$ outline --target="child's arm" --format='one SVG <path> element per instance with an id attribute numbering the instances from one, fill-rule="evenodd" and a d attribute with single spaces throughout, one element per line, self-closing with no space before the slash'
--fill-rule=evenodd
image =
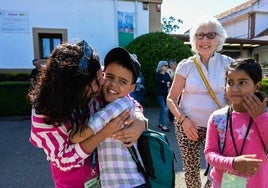
<path id="1" fill-rule="evenodd" d="M 221 149 L 219 145 L 219 140 L 224 138 L 225 137 L 222 138 L 221 139 L 219 134 L 223 134 L 223 131 L 225 131 L 225 127 L 219 131 L 217 128 L 217 127 L 214 122 L 215 120 L 215 116 L 219 117 L 221 117 L 216 114 L 212 113 L 214 114 L 210 115 L 207 126 L 207 134 L 205 143 L 205 147 L 204 151 L 206 160 L 209 164 L 217 168 L 228 170 L 232 170 L 232 162 L 234 158 L 234 157 L 223 156 L 221 153 Z"/>
<path id="2" fill-rule="evenodd" d="M 74 132 L 72 131 L 69 138 L 71 139 L 69 140 L 73 143 L 79 143 L 85 140 L 94 134 L 94 133 L 90 127 L 86 126 L 83 130 L 79 131 L 74 134 Z"/>
<path id="3" fill-rule="evenodd" d="M 133 108 L 130 106 L 132 105 L 133 107 L 133 101 L 128 97 L 122 97 L 107 105 L 105 107 L 94 114 L 90 116 L 89 122 L 87 124 L 88 126 L 84 129 L 74 134 L 72 132 L 70 135 L 70 139 L 72 143 L 78 143 L 85 140 L 86 139 L 92 135 L 99 131 L 109 122 L 116 117 L 121 114 L 124 110 Z"/>
<path id="4" fill-rule="evenodd" d="M 88 125 L 93 131 L 95 133 L 101 130 L 106 124 L 119 115 L 124 111 L 128 109 L 130 110 L 133 109 L 133 105 L 134 105 L 133 101 L 128 97 L 122 97 L 110 103 L 93 115 L 91 115 L 89 120 Z"/>

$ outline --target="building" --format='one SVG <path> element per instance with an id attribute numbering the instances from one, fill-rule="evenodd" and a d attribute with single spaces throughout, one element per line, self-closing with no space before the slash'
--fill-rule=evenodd
<path id="1" fill-rule="evenodd" d="M 2 71 L 6 69 L 23 69 L 29 69 L 33 68 L 32 59 L 39 58 L 42 63 L 45 63 L 51 51 L 59 44 L 63 41 L 66 41 L 75 43 L 83 39 L 93 46 L 99 54 L 102 60 L 107 52 L 112 48 L 116 46 L 126 46 L 130 41 L 139 36 L 147 33 L 161 30 L 161 6 L 162 0 L 79 0 L 75 1 L 67 0 L 46 0 L 30 1 L 8 0 L 0 0 L 1 7 L 0 8 L 0 68 Z"/>
<path id="2" fill-rule="evenodd" d="M 250 0 L 215 16 L 221 23 L 227 32 L 228 37 L 223 48 L 222 53 L 230 56 L 234 58 L 243 57 L 252 57 L 256 60 L 263 64 L 268 64 L 268 7 L 268 0 Z M 174 35 L 183 41 L 188 42 L 190 37 L 187 35 Z"/>
<path id="3" fill-rule="evenodd" d="M 232 39 L 237 39 L 237 41 L 244 41 L 244 44 L 240 43 L 237 46 L 236 53 L 234 48 L 230 48 L 235 45 L 228 42 L 229 48 L 224 50 L 232 50 L 236 56 L 242 55 L 244 57 L 252 57 L 256 60 L 263 64 L 268 63 L 268 21 L 267 23 L 268 17 L 268 0 L 250 0 L 242 4 L 224 12 L 216 16 L 226 30 L 228 35 Z"/>

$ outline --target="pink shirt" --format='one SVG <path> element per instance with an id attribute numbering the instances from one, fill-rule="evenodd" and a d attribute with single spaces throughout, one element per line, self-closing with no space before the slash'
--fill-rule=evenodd
<path id="1" fill-rule="evenodd" d="M 207 137 L 206 136 L 205 154 L 206 160 L 214 167 L 211 171 L 210 175 L 215 185 L 220 185 L 222 179 L 223 173 L 227 171 L 235 174 L 239 175 L 232 167 L 232 162 L 236 154 L 233 143 L 232 138 L 230 134 L 230 128 L 228 124 L 228 130 L 227 130 L 224 150 L 222 154 L 221 153 L 219 145 L 219 137 L 225 129 L 223 126 L 226 124 L 226 111 L 224 108 L 214 112 L 210 117 L 208 122 Z M 266 112 L 253 119 L 252 125 L 249 131 L 243 150 L 242 155 L 247 154 L 256 154 L 258 159 L 262 159 L 263 161 L 257 173 L 251 177 L 247 177 L 247 188 L 255 187 L 262 188 L 268 188 L 268 159 L 266 154 L 264 151 L 264 147 L 268 148 L 268 112 Z M 245 137 L 248 124 L 250 118 L 248 113 L 232 112 L 232 128 L 235 140 L 236 147 L 240 153 L 243 141 Z M 215 188 L 218 186 L 213 186 Z"/>
<path id="2" fill-rule="evenodd" d="M 46 154 L 47 158 L 50 162 L 50 166 L 53 180 L 56 188 L 83 188 L 85 182 L 100 174 L 98 173 L 98 165 L 93 169 L 91 168 L 90 155 L 84 151 L 79 144 L 72 144 L 69 139 L 70 127 L 68 123 L 62 125 L 58 127 L 44 123 L 44 117 L 46 116 L 36 114 L 34 108 L 32 111 L 32 123 L 30 141 L 35 147 L 42 148 Z"/>

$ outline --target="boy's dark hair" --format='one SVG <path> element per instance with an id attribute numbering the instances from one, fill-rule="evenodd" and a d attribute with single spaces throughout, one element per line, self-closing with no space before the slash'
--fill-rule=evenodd
<path id="1" fill-rule="evenodd" d="M 135 84 L 140 72 L 141 68 L 141 66 L 137 59 L 133 56 L 125 49 L 120 47 L 116 47 L 109 51 L 105 57 L 104 62 L 104 71 L 108 65 L 112 62 L 115 62 L 129 70 L 133 73 L 133 78 L 132 83 Z"/>

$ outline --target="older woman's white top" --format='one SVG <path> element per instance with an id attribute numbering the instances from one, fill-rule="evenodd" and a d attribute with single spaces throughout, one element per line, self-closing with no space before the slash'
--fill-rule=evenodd
<path id="1" fill-rule="evenodd" d="M 208 119 L 210 114 L 218 108 L 216 104 L 210 95 L 195 65 L 192 57 L 181 61 L 178 65 L 176 69 L 176 74 L 178 74 L 185 78 L 185 84 L 184 88 L 182 92 L 182 97 L 179 105 L 183 113 L 187 116 L 198 126 L 202 127 L 206 127 Z M 200 56 L 196 55 L 199 64 L 204 74 L 215 94 L 220 103 L 224 106 L 225 105 L 224 94 L 225 74 L 227 67 L 233 60 L 233 59 L 227 56 L 215 52 L 213 57 L 210 58 L 207 69 L 203 63 L 201 63 Z"/>

